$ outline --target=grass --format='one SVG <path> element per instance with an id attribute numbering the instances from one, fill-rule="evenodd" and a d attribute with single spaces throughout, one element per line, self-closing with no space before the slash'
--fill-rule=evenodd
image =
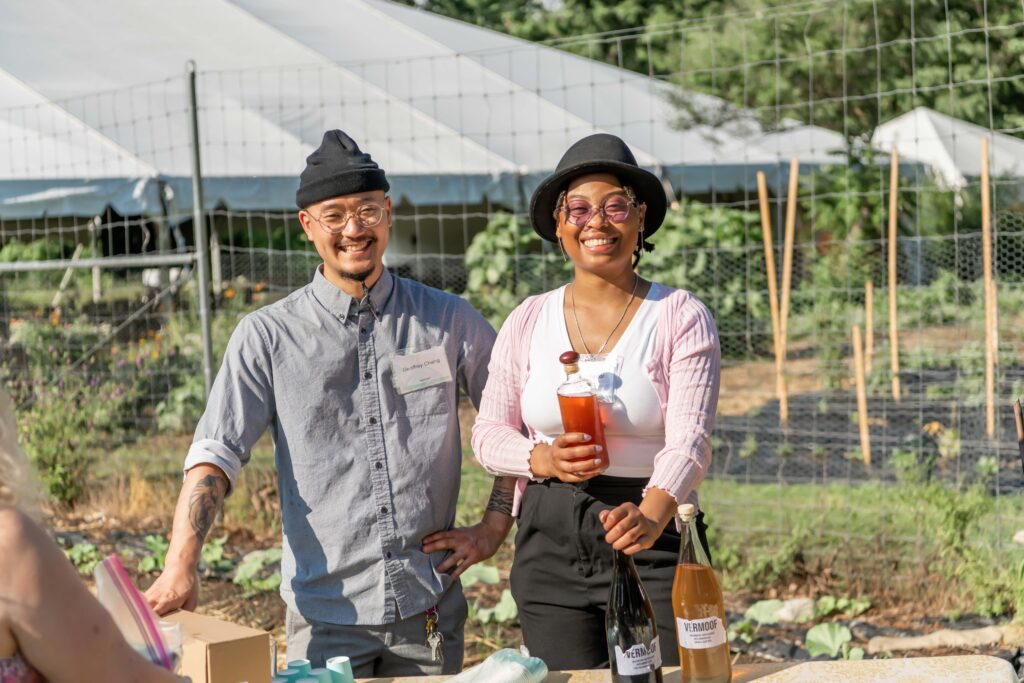
<path id="1" fill-rule="evenodd" d="M 963 613 L 977 609 L 999 614 L 1018 602 L 1018 568 L 1024 565 L 1024 549 L 1011 541 L 1013 533 L 1024 526 L 1024 495 L 991 496 L 976 489 L 955 494 L 947 489 L 875 482 L 820 484 L 745 483 L 731 480 L 707 480 L 701 485 L 700 498 L 707 517 L 713 555 L 727 591 L 741 596 L 778 589 L 793 594 L 823 594 L 868 595 L 878 606 L 925 602 Z M 116 450 L 97 466 L 90 507 L 140 527 L 168 532 L 181 481 L 179 471 L 190 441 L 189 437 L 161 438 L 128 446 Z M 213 536 L 242 529 L 269 544 L 279 544 L 281 529 L 271 441 L 264 437 L 242 473 Z M 465 527 L 480 521 L 494 480 L 465 452 L 455 524 Z M 511 537 L 491 561 L 506 578 L 513 555 Z M 497 594 L 483 593 L 473 596 L 488 607 Z"/>
<path id="2" fill-rule="evenodd" d="M 731 481 L 704 481 L 699 494 L 707 514 L 712 551 L 727 591 L 759 593 L 775 587 L 790 588 L 789 593 L 869 595 L 876 605 L 888 606 L 911 603 L 934 605 L 952 612 L 976 611 L 1000 615 L 1021 603 L 1022 584 L 1018 569 L 1024 565 L 1024 548 L 1011 541 L 1013 533 L 1024 526 L 1024 497 L 1017 495 L 992 496 L 979 488 L 956 492 L 948 488 L 876 483 L 813 485 L 750 484 Z"/>

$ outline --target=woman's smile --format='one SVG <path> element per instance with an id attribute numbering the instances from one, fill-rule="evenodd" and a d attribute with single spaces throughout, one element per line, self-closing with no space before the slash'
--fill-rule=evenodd
<path id="1" fill-rule="evenodd" d="M 590 235 L 581 237 L 579 241 L 585 253 L 596 254 L 607 254 L 613 252 L 620 241 L 620 237 L 609 235 Z"/>

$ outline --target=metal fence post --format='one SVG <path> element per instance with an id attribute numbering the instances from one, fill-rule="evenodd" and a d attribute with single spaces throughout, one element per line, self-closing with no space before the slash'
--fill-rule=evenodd
<path id="1" fill-rule="evenodd" d="M 197 250 L 199 312 L 203 350 L 203 367 L 205 395 L 208 399 L 213 381 L 213 363 L 209 281 L 210 275 L 210 258 L 203 204 L 198 117 L 198 107 L 196 91 L 196 66 L 194 61 L 188 60 L 186 67 L 189 89 L 190 134 L 192 145 L 192 180 L 194 236 Z"/>
<path id="2" fill-rule="evenodd" d="M 92 258 L 99 258 L 102 256 L 98 252 L 98 232 L 102 224 L 102 220 L 101 216 L 97 215 L 90 221 L 89 228 L 90 233 L 91 255 Z M 94 304 L 98 304 L 102 297 L 102 291 L 101 268 L 97 266 L 92 268 L 91 276 L 92 290 L 92 300 Z"/>

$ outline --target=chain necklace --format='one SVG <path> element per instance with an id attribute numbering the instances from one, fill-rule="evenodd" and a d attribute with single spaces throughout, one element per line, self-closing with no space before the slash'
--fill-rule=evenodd
<path id="1" fill-rule="evenodd" d="M 583 345 L 585 350 L 588 355 L 600 355 L 603 351 L 614 334 L 623 321 L 627 313 L 630 306 L 634 300 L 639 281 L 639 277 L 634 273 L 634 284 L 628 301 L 619 319 L 601 346 L 596 354 L 592 354 L 588 346 L 582 333 L 576 312 L 574 293 L 575 282 L 570 289 L 571 305 L 572 314 L 580 341 Z"/>

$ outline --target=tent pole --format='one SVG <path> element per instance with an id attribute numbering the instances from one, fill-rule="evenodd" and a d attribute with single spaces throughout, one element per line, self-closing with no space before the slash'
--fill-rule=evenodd
<path id="1" fill-rule="evenodd" d="M 161 216 L 156 220 L 157 230 L 157 251 L 161 255 L 170 253 L 170 220 L 166 189 L 166 183 L 162 180 L 157 180 L 161 210 Z M 170 271 L 163 266 L 159 271 L 158 287 L 160 291 L 165 292 L 160 303 L 162 311 L 166 314 L 173 312 L 174 300 L 170 292 L 166 291 L 170 282 Z"/>
<path id="2" fill-rule="evenodd" d="M 100 258 L 98 251 L 98 232 L 102 224 L 102 217 L 99 214 L 90 221 L 89 231 L 90 235 L 91 257 L 95 258 Z M 102 291 L 101 268 L 98 266 L 93 266 L 91 273 L 92 295 L 92 300 L 94 304 L 98 304 L 102 297 Z"/>
<path id="3" fill-rule="evenodd" d="M 186 74 L 188 79 L 190 136 L 192 145 L 192 180 L 194 237 L 197 251 L 198 273 L 198 303 L 203 351 L 203 368 L 205 397 L 209 397 L 213 380 L 213 364 L 209 282 L 210 278 L 209 265 L 209 249 L 203 205 L 196 85 L 196 66 L 194 61 L 189 60 L 186 65 Z"/>

